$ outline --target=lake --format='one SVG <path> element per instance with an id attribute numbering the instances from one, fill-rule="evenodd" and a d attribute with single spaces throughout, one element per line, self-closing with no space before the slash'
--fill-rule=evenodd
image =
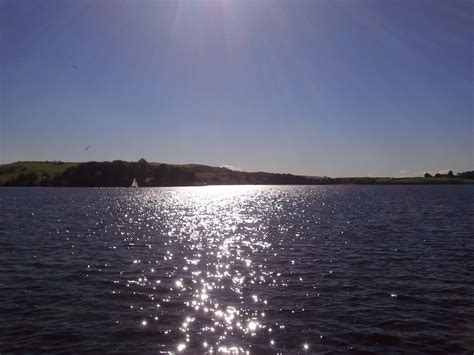
<path id="1" fill-rule="evenodd" d="M 225 352 L 258 354 L 350 351 L 385 352 L 474 352 L 474 186 L 345 186 L 224 186 L 132 189 L 128 188 L 73 189 L 63 188 L 0 188 L 0 352 L 77 352 L 198 353 Z"/>

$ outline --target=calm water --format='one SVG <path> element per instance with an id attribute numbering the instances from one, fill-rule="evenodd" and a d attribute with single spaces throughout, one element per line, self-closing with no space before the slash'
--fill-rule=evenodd
<path id="1" fill-rule="evenodd" d="M 473 352 L 474 346 L 474 186 L 362 186 L 264 187 L 244 186 L 134 189 L 56 189 L 12 188 L 0 190 L 0 352 L 177 352 L 192 353 L 217 352 L 284 353 L 370 351 Z"/>

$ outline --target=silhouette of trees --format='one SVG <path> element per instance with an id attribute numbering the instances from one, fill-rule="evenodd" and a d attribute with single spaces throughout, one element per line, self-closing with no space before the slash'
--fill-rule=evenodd
<path id="1" fill-rule="evenodd" d="M 179 186 L 194 185 L 195 181 L 195 174 L 189 169 L 181 167 L 174 166 L 166 164 L 161 164 L 157 167 L 154 167 L 152 171 L 152 186 Z"/>
<path id="2" fill-rule="evenodd" d="M 52 179 L 50 175 L 47 173 L 43 173 L 40 180 L 39 185 L 42 186 L 50 186 L 51 184 Z"/>
<path id="3" fill-rule="evenodd" d="M 195 180 L 194 174 L 190 169 L 162 164 L 157 167 L 147 163 L 145 159 L 141 159 L 137 162 L 126 162 L 118 160 L 111 162 L 92 162 L 82 163 L 75 167 L 69 168 L 63 175 L 64 184 L 67 186 L 77 186 L 122 187 L 126 187 L 130 186 L 134 178 L 137 179 L 139 186 L 174 186 L 193 185 Z"/>
<path id="4" fill-rule="evenodd" d="M 49 186 L 60 187 L 58 186 L 63 186 L 63 178 L 62 174 L 55 174 L 51 181 L 51 185 Z"/>
<path id="5" fill-rule="evenodd" d="M 144 166 L 137 163 L 131 163 L 118 160 L 110 162 L 92 162 L 82 163 L 75 167 L 70 168 L 65 171 L 63 175 L 63 179 L 66 186 L 80 186 L 87 187 L 91 186 L 106 187 L 113 187 L 130 186 L 134 178 L 136 178 L 139 184 L 143 184 L 145 177 L 145 171 Z"/>
<path id="6" fill-rule="evenodd" d="M 474 171 L 467 171 L 465 172 L 459 173 L 458 172 L 457 177 L 469 179 L 474 179 Z"/>
<path id="7" fill-rule="evenodd" d="M 438 178 L 454 178 L 456 177 L 451 169 L 448 173 L 449 174 L 441 174 L 439 173 L 435 174 L 435 177 Z M 459 178 L 459 173 L 458 176 Z"/>
<path id="8" fill-rule="evenodd" d="M 39 178 L 37 174 L 33 172 L 31 172 L 26 174 L 24 173 L 20 173 L 17 177 L 10 180 L 4 185 L 9 186 L 37 186 Z"/>
<path id="9" fill-rule="evenodd" d="M 4 183 L 5 186 L 60 186 L 83 187 L 129 187 L 135 178 L 140 186 L 184 186 L 208 184 L 264 184 L 287 185 L 342 184 L 375 184 L 398 183 L 398 179 L 380 179 L 369 177 L 335 178 L 318 178 L 285 174 L 277 174 L 261 172 L 243 172 L 195 164 L 183 166 L 164 164 L 150 164 L 143 158 L 135 162 L 128 162 L 117 160 L 110 162 L 91 162 L 81 163 L 66 170 L 62 173 L 43 172 L 39 174 L 32 172 L 27 173 L 27 168 L 19 163 L 4 166 L 0 166 L 0 174 L 19 174 Z M 454 175 L 452 170 L 447 174 L 436 173 L 434 177 L 428 173 L 423 174 L 425 178 L 434 178 L 424 183 L 465 183 L 464 179 L 474 179 L 474 171 L 467 171 Z"/>

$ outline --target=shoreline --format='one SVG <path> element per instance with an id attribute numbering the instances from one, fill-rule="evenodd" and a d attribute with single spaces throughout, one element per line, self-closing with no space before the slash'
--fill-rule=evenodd
<path id="1" fill-rule="evenodd" d="M 223 167 L 216 167 L 199 164 L 183 164 L 179 165 L 149 162 L 142 159 L 137 162 L 129 162 L 117 160 L 110 162 L 98 162 L 94 161 L 79 163 L 51 161 L 37 162 L 30 162 L 26 161 L 0 165 L 0 186 L 7 187 L 24 187 L 28 186 L 49 187 L 130 187 L 135 180 L 140 187 L 193 186 L 263 185 L 412 185 L 474 185 L 474 171 L 468 171 L 456 174 L 451 171 L 447 174 L 437 174 L 433 176 L 427 173 L 425 177 L 344 177 L 308 176 L 283 173 L 253 172 L 236 171 Z"/>

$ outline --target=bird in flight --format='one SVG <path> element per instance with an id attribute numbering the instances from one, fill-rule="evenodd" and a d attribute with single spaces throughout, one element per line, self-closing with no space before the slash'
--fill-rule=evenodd
<path id="1" fill-rule="evenodd" d="M 78 65 L 74 65 L 72 66 L 74 69 L 78 69 L 80 67 Z"/>
<path id="2" fill-rule="evenodd" d="M 87 146 L 87 148 L 86 146 L 84 150 L 87 151 L 90 147 L 91 146 Z"/>

